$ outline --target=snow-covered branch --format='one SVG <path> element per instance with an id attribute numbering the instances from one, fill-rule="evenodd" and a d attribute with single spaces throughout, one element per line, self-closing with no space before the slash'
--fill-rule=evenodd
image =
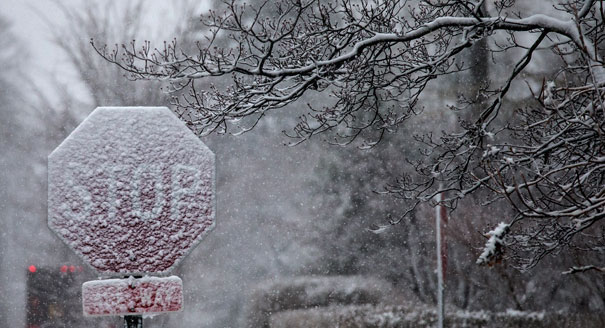
<path id="1" fill-rule="evenodd" d="M 571 274 L 589 271 L 593 270 L 601 272 L 605 272 L 605 267 L 599 267 L 592 265 L 589 265 L 585 266 L 579 266 L 581 267 L 575 266 L 570 268 L 569 270 L 562 272 L 562 274 Z"/>
<path id="2" fill-rule="evenodd" d="M 504 237 L 509 231 L 511 225 L 501 222 L 497 227 L 486 234 L 488 239 L 484 248 L 476 263 L 480 265 L 487 265 L 491 266 L 497 262 L 501 261 L 503 255 L 504 247 Z"/>
<path id="3" fill-rule="evenodd" d="M 495 85 L 478 85 L 476 97 L 459 101 L 453 109 L 477 108 L 455 128 L 438 138 L 429 135 L 416 137 L 425 147 L 422 158 L 410 160 L 417 172 L 404 174 L 387 188 L 387 192 L 410 202 L 393 224 L 439 193 L 446 195 L 443 203 L 453 209 L 461 199 L 485 189 L 492 194 L 490 201 L 506 200 L 515 210 L 506 238 L 497 244 L 511 249 L 510 255 L 524 268 L 533 267 L 543 256 L 574 244 L 577 234 L 583 234 L 582 242 L 605 243 L 594 227 L 601 224 L 605 213 L 605 173 L 604 118 L 605 70 L 602 58 L 605 37 L 601 3 L 593 0 L 569 0 L 557 6 L 559 13 L 516 13 L 513 1 L 494 2 L 487 10 L 480 10 L 474 1 L 357 1 L 281 0 L 269 2 L 258 8 L 250 8 L 232 1 L 226 3 L 223 15 L 213 11 L 202 19 L 207 27 L 205 42 L 200 42 L 192 49 L 184 50 L 174 41 L 153 49 L 148 42 L 139 47 L 135 42 L 110 49 L 94 41 L 93 46 L 106 60 L 119 66 L 134 79 L 159 79 L 171 82 L 176 108 L 192 128 L 201 135 L 216 131 L 248 131 L 271 110 L 282 110 L 305 95 L 321 92 L 330 94 L 332 102 L 310 107 L 289 134 L 296 143 L 322 133 L 330 142 L 344 145 L 360 138 L 368 148 L 377 145 L 386 134 L 393 133 L 412 116 L 422 113 L 421 102 L 431 81 L 471 69 L 459 57 L 480 40 L 490 40 L 487 52 L 511 54 L 513 65 L 502 79 L 494 79 Z M 510 105 L 511 89 L 544 52 L 552 52 L 560 59 L 538 92 L 530 85 L 534 97 L 522 105 Z M 233 77 L 230 85 L 213 85 L 219 75 Z M 518 114 L 502 119 L 502 112 L 510 113 L 516 110 Z M 484 255 L 478 262 L 489 262 L 490 256 Z"/>

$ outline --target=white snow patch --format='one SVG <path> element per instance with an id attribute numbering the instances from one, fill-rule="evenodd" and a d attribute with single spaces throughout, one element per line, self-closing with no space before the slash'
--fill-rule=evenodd
<path id="1" fill-rule="evenodd" d="M 510 225 L 503 222 L 500 222 L 496 228 L 486 234 L 490 237 L 487 241 L 482 253 L 477 260 L 476 263 L 480 265 L 493 263 L 494 257 L 497 257 L 501 251 L 501 247 L 504 245 L 503 238 L 505 234 L 509 231 Z"/>

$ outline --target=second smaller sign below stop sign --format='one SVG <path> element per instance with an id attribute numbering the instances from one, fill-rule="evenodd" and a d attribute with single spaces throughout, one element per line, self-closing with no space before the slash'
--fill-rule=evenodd
<path id="1" fill-rule="evenodd" d="M 166 107 L 99 107 L 49 156 L 48 171 L 48 221 L 49 227 L 85 261 L 102 275 L 111 276 L 138 275 L 169 272 L 215 225 L 215 155 Z"/>
<path id="2" fill-rule="evenodd" d="M 104 316 L 152 314 L 181 311 L 183 304 L 183 291 L 181 279 L 175 276 L 168 277 L 145 277 L 137 279 L 131 277 L 124 279 L 108 279 L 85 282 L 82 286 L 82 298 L 83 312 L 85 316 Z"/>

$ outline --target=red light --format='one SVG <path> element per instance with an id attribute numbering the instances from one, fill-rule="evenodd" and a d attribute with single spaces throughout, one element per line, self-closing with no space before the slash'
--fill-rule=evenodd
<path id="1" fill-rule="evenodd" d="M 60 270 L 61 272 L 66 273 L 68 268 L 66 265 L 63 265 Z"/>
<path id="2" fill-rule="evenodd" d="M 28 272 L 35 273 L 37 269 L 36 268 L 34 265 L 30 265 L 28 269 L 30 271 Z"/>
<path id="3" fill-rule="evenodd" d="M 75 266 L 71 265 L 69 268 L 69 271 L 73 273 L 74 271 L 75 273 Z"/>

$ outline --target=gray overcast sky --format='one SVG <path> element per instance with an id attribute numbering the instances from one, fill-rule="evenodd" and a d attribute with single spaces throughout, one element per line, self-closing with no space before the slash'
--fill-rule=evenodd
<path id="1" fill-rule="evenodd" d="M 33 76 L 36 85 L 44 88 L 51 83 L 50 76 L 55 76 L 60 82 L 70 82 L 72 72 L 70 66 L 66 64 L 66 58 L 59 48 L 54 45 L 51 40 L 51 33 L 46 22 L 42 19 L 43 15 L 51 24 L 61 26 L 65 21 L 57 2 L 65 6 L 78 6 L 87 1 L 95 1 L 103 3 L 117 2 L 126 5 L 132 0 L 0 0 L 2 4 L 0 8 L 0 15 L 9 20 L 13 31 L 18 40 L 28 53 L 28 59 L 25 66 L 26 71 Z M 176 1 L 154 0 L 145 0 L 146 9 L 145 20 L 151 24 L 161 21 L 165 24 L 171 24 L 170 19 L 166 14 L 172 12 L 174 17 L 183 17 L 174 12 L 179 3 L 200 3 L 198 12 L 203 12 L 209 1 L 180 0 Z M 77 86 L 70 84 L 74 89 L 77 93 Z M 161 30 L 157 28 L 149 28 L 156 31 Z M 144 37 L 154 39 L 153 35 Z M 172 38 L 172 36 L 161 36 L 165 38 Z M 87 39 L 89 36 L 83 35 Z"/>
<path id="2" fill-rule="evenodd" d="M 31 60 L 28 64 L 30 73 L 34 73 L 40 70 L 47 71 L 56 64 L 61 56 L 60 51 L 50 41 L 50 34 L 45 24 L 40 17 L 42 13 L 51 19 L 60 17 L 59 10 L 52 0 L 2 0 L 3 4 L 0 8 L 0 14 L 10 21 L 14 33 L 22 44 L 27 48 Z M 67 4 L 79 2 L 76 0 L 60 0 Z"/>

